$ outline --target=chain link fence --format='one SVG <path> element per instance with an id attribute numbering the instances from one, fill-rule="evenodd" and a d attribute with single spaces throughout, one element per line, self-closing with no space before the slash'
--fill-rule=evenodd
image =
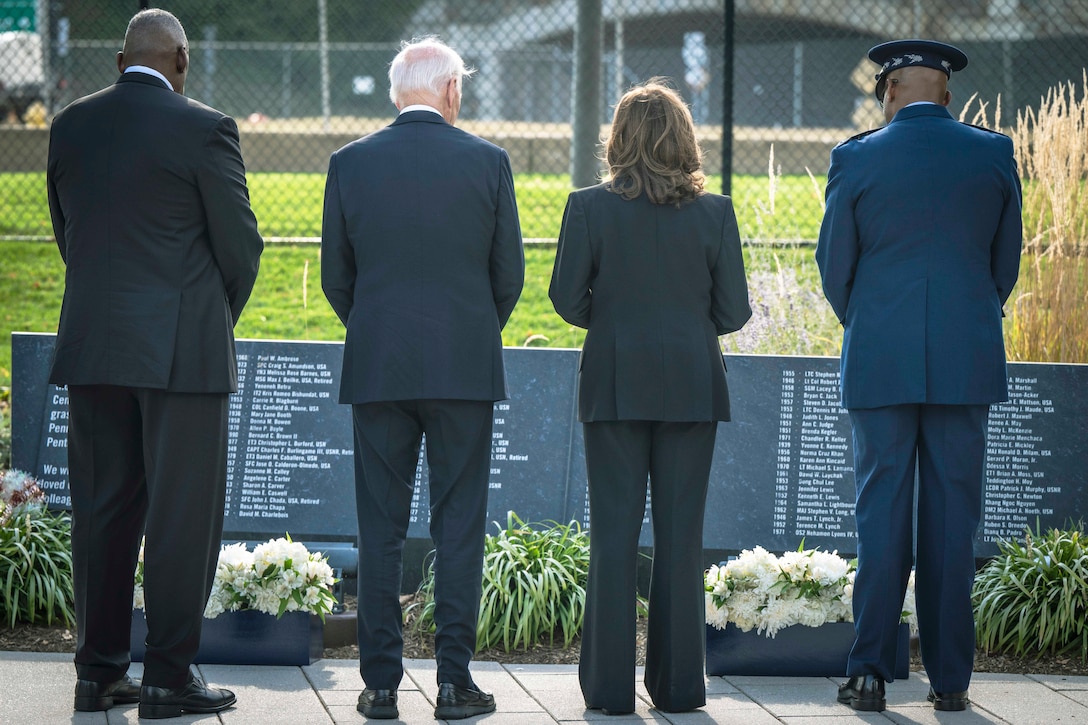
<path id="1" fill-rule="evenodd" d="M 952 79 L 954 116 L 972 97 L 1008 124 L 1056 85 L 1079 80 L 1088 64 L 1088 3 L 1053 0 L 804 0 L 480 0 L 266 0 L 258 5 L 214 0 L 179 0 L 159 5 L 179 16 L 189 36 L 191 67 L 185 93 L 238 119 L 253 201 L 263 233 L 270 239 L 319 237 L 324 174 L 330 153 L 350 140 L 389 123 L 396 112 L 388 98 L 387 68 L 402 39 L 433 33 L 453 45 L 478 72 L 466 83 L 460 125 L 508 149 L 512 158 L 524 236 L 554 239 L 571 180 L 572 156 L 599 153 L 599 149 L 572 150 L 572 120 L 577 113 L 596 115 L 605 134 L 615 100 L 631 85 L 655 76 L 669 77 L 691 105 L 705 152 L 705 169 L 726 187 L 742 176 L 811 175 L 821 185 L 831 147 L 848 136 L 884 122 L 871 88 L 876 67 L 865 58 L 870 46 L 897 37 L 930 37 L 958 45 L 971 57 L 970 67 Z M 0 238 L 51 238 L 44 179 L 50 117 L 70 101 L 113 83 L 124 30 L 140 1 L 0 0 Z M 578 57 L 599 60 L 595 103 L 584 104 L 573 87 Z M 575 19 L 599 12 L 600 36 L 587 39 Z"/>

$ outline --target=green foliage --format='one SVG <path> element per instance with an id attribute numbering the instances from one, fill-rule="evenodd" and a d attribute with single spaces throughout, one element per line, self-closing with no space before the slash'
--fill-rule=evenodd
<path id="1" fill-rule="evenodd" d="M 545 638 L 554 645 L 557 633 L 561 633 L 563 645 L 567 647 L 582 630 L 589 562 L 589 537 L 574 520 L 565 526 L 551 521 L 541 525 L 525 524 L 512 512 L 508 512 L 507 527 L 494 536 L 486 535 L 483 568 L 483 585 L 477 629 L 477 650 L 499 645 L 507 652 L 520 646 L 526 649 Z M 412 606 L 420 608 L 414 625 L 434 631 L 434 564 L 432 558 L 419 589 L 420 601 Z"/>
<path id="2" fill-rule="evenodd" d="M 822 214 L 821 200 L 823 177 L 776 176 L 772 184 L 767 177 L 739 176 L 733 178 L 732 193 L 741 234 L 744 239 L 790 241 L 817 239 Z M 246 175 L 252 206 L 262 234 L 266 237 L 319 237 L 325 180 L 324 173 L 290 173 L 259 172 Z M 53 236 L 48 208 L 44 173 L 0 173 L 0 235 Z M 571 188 L 569 175 L 517 174 L 514 180 L 522 232 L 525 238 L 557 239 L 560 231 L 563 211 Z M 709 177 L 707 190 L 721 191 L 721 177 Z"/>
<path id="3" fill-rule="evenodd" d="M 8 471 L 3 475 L 0 496 L 0 620 L 12 627 L 18 622 L 51 624 L 56 620 L 69 625 L 74 622 L 73 602 L 74 598 L 70 544 L 71 522 L 67 515 L 51 513 L 44 505 L 41 492 L 32 478 L 20 472 Z"/>
<path id="4" fill-rule="evenodd" d="M 1046 533 L 1026 531 L 1024 543 L 1013 540 L 999 542 L 999 556 L 986 564 L 976 576 L 973 593 L 978 646 L 986 651 L 1009 652 L 1018 655 L 1038 653 L 1078 653 L 1083 661 L 1088 661 L 1088 545 L 1082 524 L 1068 530 L 1052 529 Z"/>
<path id="5" fill-rule="evenodd" d="M 767 245 L 745 245 L 754 314 L 753 320 L 739 333 L 726 337 L 727 352 L 782 354 L 837 354 L 840 334 L 829 308 L 819 296 L 819 283 L 811 248 L 800 245 L 774 247 Z M 255 289 L 235 331 L 237 338 L 342 341 L 344 330 L 320 290 L 320 257 L 318 244 L 267 244 Z M 63 290 L 64 266 L 53 243 L 0 241 L 0 340 L 0 387 L 11 385 L 11 350 L 8 342 L 11 331 L 55 333 Z M 526 246 L 526 281 L 524 291 L 503 333 L 503 345 L 566 348 L 581 348 L 586 331 L 567 324 L 553 310 L 547 292 L 556 251 L 555 245 L 541 244 Z"/>

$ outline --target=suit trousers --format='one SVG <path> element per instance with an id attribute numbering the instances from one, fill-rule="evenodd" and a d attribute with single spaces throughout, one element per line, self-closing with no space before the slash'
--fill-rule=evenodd
<path id="1" fill-rule="evenodd" d="M 227 394 L 172 393 L 156 389 L 93 385 L 69 387 L 69 478 L 72 497 L 72 544 L 76 618 L 78 630 L 75 664 L 78 678 L 108 683 L 125 675 L 129 665 L 134 576 L 142 534 L 145 538 L 145 606 L 148 629 L 143 684 L 171 688 L 183 685 L 199 646 L 204 611 L 215 572 L 221 542 L 226 482 Z"/>
<path id="2" fill-rule="evenodd" d="M 402 554 L 410 519 L 421 436 L 425 433 L 430 493 L 430 534 L 435 547 L 435 604 L 437 681 L 467 688 L 473 684 L 468 668 L 476 645 L 476 632 L 481 593 L 482 568 L 494 403 L 490 401 L 442 400 L 410 400 L 352 405 L 355 441 L 356 498 L 359 524 L 358 633 L 361 676 L 369 689 L 396 689 L 403 675 L 402 658 L 403 649 L 401 608 Z"/>
<path id="3" fill-rule="evenodd" d="M 644 683 L 656 707 L 666 711 L 686 711 L 705 705 L 705 605 L 703 581 L 703 519 L 716 433 L 717 422 L 606 421 L 584 423 L 584 432 L 589 491 L 591 558 L 579 672 L 580 683 L 587 707 L 620 712 L 635 710 L 636 605 L 638 543 L 646 505 L 646 489 L 649 476 L 654 549 L 649 598 L 649 612 Z"/>
<path id="4" fill-rule="evenodd" d="M 857 637 L 849 657 L 847 675 L 874 674 L 889 682 L 894 681 L 897 629 L 912 562 L 912 531 L 916 470 L 917 474 L 917 525 L 915 590 L 922 660 L 934 690 L 942 692 L 966 691 L 971 678 L 975 646 L 971 592 L 975 575 L 974 540 L 981 513 L 988 405 L 948 405 L 920 404 L 849 410 L 853 431 L 857 497 L 856 508 L 859 565 L 853 591 L 853 610 Z"/>

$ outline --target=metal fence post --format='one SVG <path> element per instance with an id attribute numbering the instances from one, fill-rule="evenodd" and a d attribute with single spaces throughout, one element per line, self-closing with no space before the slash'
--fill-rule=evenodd
<path id="1" fill-rule="evenodd" d="M 731 180 L 733 161 L 733 111 L 734 89 L 735 27 L 735 0 L 725 0 L 724 17 L 722 92 L 722 115 L 721 164 L 722 194 L 731 195 Z"/>
<path id="2" fill-rule="evenodd" d="M 573 188 L 589 186 L 596 183 L 599 165 L 596 154 L 600 133 L 601 64 L 602 38 L 602 0 L 579 0 L 574 35 L 575 54 L 572 95 L 572 131 L 570 169 Z"/>

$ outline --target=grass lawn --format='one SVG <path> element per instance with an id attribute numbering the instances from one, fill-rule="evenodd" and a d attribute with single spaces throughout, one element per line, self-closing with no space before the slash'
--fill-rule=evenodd
<path id="1" fill-rule="evenodd" d="M 800 245 L 782 247 L 748 246 L 745 251 L 754 317 L 742 332 L 726 337 L 726 349 L 735 352 L 794 354 L 836 354 L 838 349 L 837 325 L 820 294 L 818 276 L 811 248 Z M 321 293 L 319 248 L 317 244 L 268 244 L 262 257 L 261 270 L 252 297 L 237 326 L 236 335 L 241 338 L 342 341 L 344 329 Z M 64 268 L 54 243 L 0 241 L 0 266 L 3 282 L 0 286 L 0 330 L 5 342 L 0 348 L 0 388 L 11 385 L 11 331 L 55 332 L 63 289 Z M 546 293 L 555 256 L 555 245 L 527 245 L 526 250 L 526 284 L 518 304 L 503 334 L 505 346 L 581 347 L 584 331 L 566 324 L 553 310 Z"/>
<path id="2" fill-rule="evenodd" d="M 822 214 L 821 200 L 824 179 L 801 176 L 778 177 L 772 190 L 767 177 L 738 176 L 733 179 L 733 197 L 743 237 L 784 240 L 816 240 Z M 264 237 L 319 237 L 325 179 L 324 174 L 254 173 L 248 176 L 252 205 Z M 0 173 L 0 236 L 52 236 L 44 173 Z M 523 235 L 527 238 L 557 238 L 564 207 L 571 186 L 567 175 L 517 175 L 515 184 Z M 721 177 L 709 177 L 707 189 L 717 192 L 721 189 Z"/>

